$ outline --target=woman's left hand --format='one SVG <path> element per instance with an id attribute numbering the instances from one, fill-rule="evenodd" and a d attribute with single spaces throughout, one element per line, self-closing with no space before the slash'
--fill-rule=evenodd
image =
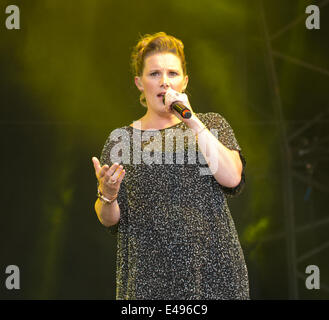
<path id="1" fill-rule="evenodd" d="M 176 115 L 179 119 L 183 121 L 185 120 L 178 112 L 174 110 L 170 107 L 172 103 L 177 101 L 181 102 L 190 110 L 192 114 L 194 113 L 190 104 L 187 96 L 185 93 L 181 93 L 169 88 L 166 93 L 165 98 L 165 105 L 166 111 L 170 112 Z"/>

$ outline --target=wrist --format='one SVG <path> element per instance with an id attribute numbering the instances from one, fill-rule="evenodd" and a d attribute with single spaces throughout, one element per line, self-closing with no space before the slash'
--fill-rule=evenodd
<path id="1" fill-rule="evenodd" d="M 194 115 L 196 114 L 192 114 L 192 116 L 187 124 L 189 128 L 193 130 L 194 135 L 198 135 L 206 129 L 206 127 L 199 118 Z"/>
<path id="2" fill-rule="evenodd" d="M 115 196 L 109 197 L 104 196 L 100 190 L 101 189 L 98 189 L 97 196 L 100 200 L 101 201 L 106 204 L 110 205 L 111 204 L 115 201 L 116 201 L 118 194 L 113 195 Z"/>

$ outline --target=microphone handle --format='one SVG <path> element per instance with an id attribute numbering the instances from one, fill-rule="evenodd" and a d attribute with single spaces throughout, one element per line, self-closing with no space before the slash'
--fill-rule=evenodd
<path id="1" fill-rule="evenodd" d="M 190 110 L 182 103 L 177 101 L 178 102 L 174 102 L 171 104 L 171 108 L 177 111 L 182 117 L 187 119 L 191 118 L 192 115 Z"/>
<path id="2" fill-rule="evenodd" d="M 182 117 L 187 119 L 191 118 L 192 114 L 190 110 L 182 103 L 178 101 L 171 103 L 171 108 L 177 111 Z M 165 104 L 165 96 L 163 96 L 163 104 Z"/>

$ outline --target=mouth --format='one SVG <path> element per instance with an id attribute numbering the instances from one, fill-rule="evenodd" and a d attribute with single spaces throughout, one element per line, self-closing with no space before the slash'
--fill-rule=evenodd
<path id="1" fill-rule="evenodd" d="M 162 100 L 163 104 L 165 104 L 165 96 L 166 92 L 162 92 L 158 94 L 157 93 L 157 97 Z"/>

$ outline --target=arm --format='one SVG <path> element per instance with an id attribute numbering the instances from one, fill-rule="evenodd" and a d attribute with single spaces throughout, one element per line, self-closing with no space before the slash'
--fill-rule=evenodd
<path id="1" fill-rule="evenodd" d="M 187 125 L 189 126 L 198 137 L 198 145 L 216 181 L 223 186 L 231 188 L 235 187 L 241 182 L 242 164 L 240 157 L 239 152 L 235 150 L 231 150 L 226 147 L 219 141 L 216 138 L 193 113 L 191 118 L 189 120 L 185 120 Z"/>
<path id="2" fill-rule="evenodd" d="M 241 180 L 242 176 L 243 165 L 240 158 L 239 151 L 231 150 L 226 147 L 219 141 L 216 138 L 205 126 L 193 111 L 186 94 L 182 94 L 171 89 L 168 89 L 166 93 L 165 103 L 165 107 L 168 111 L 173 113 L 180 119 L 190 128 L 191 128 L 194 134 L 198 136 L 198 145 L 214 177 L 219 184 L 225 187 L 232 188 L 238 186 Z M 170 108 L 172 101 L 180 101 L 191 110 L 192 114 L 191 118 L 187 119 L 182 118 L 180 114 Z"/>
<path id="3" fill-rule="evenodd" d="M 122 166 L 115 162 L 110 168 L 107 164 L 101 167 L 99 160 L 94 156 L 92 159 L 94 166 L 96 177 L 97 177 L 99 190 L 104 194 L 104 196 L 110 200 L 115 198 L 119 191 L 121 183 L 125 175 L 125 171 Z M 120 209 L 117 200 L 115 200 L 109 204 L 103 201 L 98 198 L 95 203 L 95 209 L 97 216 L 99 220 L 104 226 L 108 227 L 114 225 L 118 223 L 120 219 Z"/>
<path id="4" fill-rule="evenodd" d="M 106 227 L 108 227 L 114 225 L 118 223 L 120 218 L 120 209 L 117 200 L 116 200 L 110 204 L 107 204 L 103 202 L 98 198 L 95 203 L 95 210 L 98 218 L 101 223 Z"/>

